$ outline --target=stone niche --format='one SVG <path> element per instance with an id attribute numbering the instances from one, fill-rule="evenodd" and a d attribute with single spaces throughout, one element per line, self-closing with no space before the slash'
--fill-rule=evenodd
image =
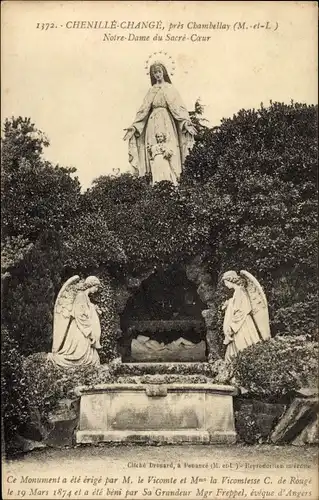
<path id="1" fill-rule="evenodd" d="M 79 387 L 76 393 L 81 396 L 80 422 L 76 435 L 76 443 L 124 442 L 163 443 L 171 444 L 184 442 L 210 444 L 233 444 L 236 440 L 236 433 L 234 425 L 233 404 L 233 396 L 237 393 L 235 387 L 210 384 L 162 384 L 158 385 L 128 384 L 115 384 L 97 385 L 93 387 Z"/>
<path id="2" fill-rule="evenodd" d="M 195 259 L 190 265 L 175 264 L 165 269 L 154 269 L 134 282 L 135 287 L 131 287 L 127 292 L 125 303 L 120 314 L 120 320 L 122 335 L 120 349 L 123 362 L 185 362 L 206 361 L 210 351 L 207 339 L 207 320 L 210 320 L 211 310 L 207 304 L 207 300 L 213 296 L 213 287 L 208 281 L 212 278 L 203 272 L 201 261 Z"/>

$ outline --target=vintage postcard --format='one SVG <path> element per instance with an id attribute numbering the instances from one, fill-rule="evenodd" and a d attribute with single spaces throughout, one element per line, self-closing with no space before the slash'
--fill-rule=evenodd
<path id="1" fill-rule="evenodd" d="M 57 1 L 3 1 L 1 28 L 2 100 L 1 112 L 2 204 L 1 277 L 2 301 L 2 491 L 4 499 L 91 499 L 120 500 L 189 499 L 314 500 L 318 498 L 317 462 L 318 450 L 317 186 L 318 130 L 317 79 L 317 3 L 305 1 Z"/>

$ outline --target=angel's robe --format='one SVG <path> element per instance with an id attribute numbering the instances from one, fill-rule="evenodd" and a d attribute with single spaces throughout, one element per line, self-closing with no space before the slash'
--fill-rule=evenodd
<path id="1" fill-rule="evenodd" d="M 76 295 L 68 324 L 64 333 L 63 341 L 57 350 L 51 353 L 51 358 L 53 362 L 59 366 L 65 367 L 70 366 L 82 366 L 86 365 L 97 366 L 100 364 L 99 356 L 96 349 L 100 347 L 100 336 L 101 334 L 99 318 L 95 307 L 90 301 L 86 292 L 82 291 Z"/>
<path id="2" fill-rule="evenodd" d="M 225 357 L 225 361 L 229 361 L 238 354 L 238 352 L 243 350 L 247 347 L 260 341 L 261 340 L 251 315 L 251 304 L 248 295 L 244 289 L 239 286 L 237 286 L 234 291 L 233 297 L 228 301 L 225 313 L 223 329 L 224 330 L 225 338 L 224 344 L 227 344 L 227 347 Z"/>
<path id="3" fill-rule="evenodd" d="M 132 125 L 137 130 L 129 141 L 129 160 L 135 175 L 143 176 L 152 172 L 152 168 L 147 148 L 148 146 L 153 147 L 156 143 L 156 134 L 160 133 L 166 135 L 166 142 L 170 144 L 170 148 L 172 151 L 172 156 L 170 160 L 171 166 L 177 177 L 179 177 L 185 159 L 194 142 L 193 136 L 186 130 L 185 124 L 190 122 L 190 118 L 188 112 L 181 99 L 176 89 L 169 82 L 164 82 L 159 85 L 155 84 L 149 90 L 138 112 Z"/>

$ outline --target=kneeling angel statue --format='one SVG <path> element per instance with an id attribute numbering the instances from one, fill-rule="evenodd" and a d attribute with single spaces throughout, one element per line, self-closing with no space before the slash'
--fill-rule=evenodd
<path id="1" fill-rule="evenodd" d="M 270 338 L 270 330 L 268 308 L 267 300 L 262 288 L 257 279 L 248 272 L 244 270 L 240 272 L 240 276 L 234 271 L 227 271 L 222 277 L 222 281 L 227 288 L 234 290 L 233 296 L 224 303 L 222 307 L 225 311 L 223 327 L 224 335 L 224 345 L 226 345 L 225 361 L 230 362 L 241 351 L 251 345 Z"/>
<path id="2" fill-rule="evenodd" d="M 98 278 L 94 276 L 90 276 L 84 280 L 80 280 L 80 276 L 76 275 L 67 280 L 61 289 L 56 300 L 54 310 L 53 333 L 53 339 L 52 352 L 47 356 L 55 365 L 63 367 L 86 366 L 99 366 L 100 362 L 99 356 L 97 350 L 101 348 L 100 341 L 101 332 L 99 316 L 101 310 L 94 304 L 90 300 L 90 294 L 96 293 L 99 289 L 101 284 Z"/>

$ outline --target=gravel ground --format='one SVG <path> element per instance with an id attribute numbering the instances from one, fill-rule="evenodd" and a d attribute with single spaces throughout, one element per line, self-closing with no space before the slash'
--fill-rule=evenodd
<path id="1" fill-rule="evenodd" d="M 108 467 L 116 469 L 119 465 L 124 466 L 133 461 L 137 462 L 162 461 L 171 462 L 196 460 L 205 461 L 217 460 L 221 461 L 234 460 L 248 461 L 254 463 L 262 463 L 273 462 L 287 464 L 292 463 L 310 463 L 315 467 L 318 460 L 318 451 L 316 447 L 272 446 L 265 445 L 251 446 L 217 446 L 198 445 L 184 446 L 109 446 L 105 445 L 95 446 L 87 446 L 84 445 L 69 449 L 53 449 L 49 448 L 32 452 L 8 461 L 9 469 L 20 470 L 34 466 L 45 469 L 57 466 L 66 469 L 70 467 L 96 466 L 101 462 L 108 462 Z"/>

